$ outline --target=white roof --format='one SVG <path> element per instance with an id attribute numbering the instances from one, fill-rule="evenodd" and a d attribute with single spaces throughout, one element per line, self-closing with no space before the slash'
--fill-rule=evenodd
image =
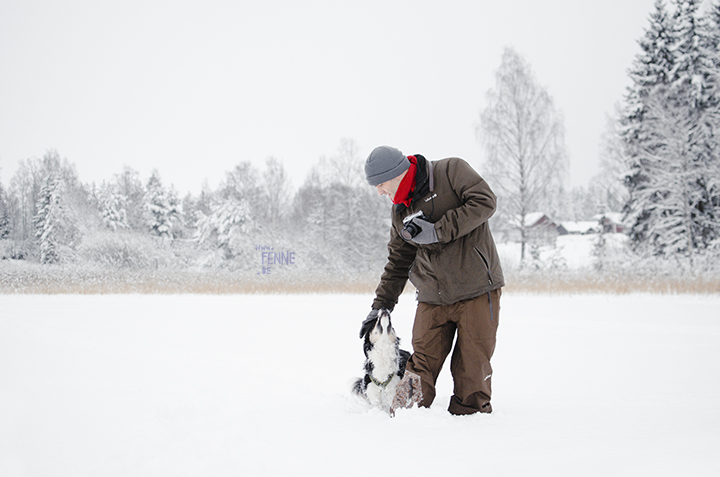
<path id="1" fill-rule="evenodd" d="M 599 227 L 598 222 L 594 221 L 568 221 L 561 224 L 569 233 L 585 233 L 597 230 Z"/>
<path id="2" fill-rule="evenodd" d="M 533 212 L 535 213 L 530 213 L 526 214 L 525 218 L 525 222 L 526 226 L 532 226 L 542 219 L 542 217 L 546 216 L 547 215 L 541 212 Z"/>

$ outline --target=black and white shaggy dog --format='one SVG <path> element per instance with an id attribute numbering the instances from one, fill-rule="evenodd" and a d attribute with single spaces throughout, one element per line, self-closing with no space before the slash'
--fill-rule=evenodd
<path id="1" fill-rule="evenodd" d="M 389 310 L 381 309 L 374 327 L 368 329 L 364 334 L 365 376 L 354 383 L 353 392 L 359 396 L 366 398 L 373 407 L 377 407 L 394 414 L 393 402 L 398 384 L 404 375 L 407 362 L 411 354 L 399 348 L 400 341 L 392 325 Z"/>

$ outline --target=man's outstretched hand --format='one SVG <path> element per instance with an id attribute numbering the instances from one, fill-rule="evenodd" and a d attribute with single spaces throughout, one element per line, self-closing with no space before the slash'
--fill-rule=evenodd
<path id="1" fill-rule="evenodd" d="M 362 338 L 375 326 L 378 316 L 379 310 L 373 308 L 362 323 L 360 332 L 359 337 Z"/>

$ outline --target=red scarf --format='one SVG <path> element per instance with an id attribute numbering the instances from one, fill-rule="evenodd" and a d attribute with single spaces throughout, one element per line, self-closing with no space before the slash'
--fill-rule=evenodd
<path id="1" fill-rule="evenodd" d="M 416 184 L 417 160 L 415 156 L 408 156 L 408 160 L 411 162 L 409 169 L 399 185 L 396 193 L 392 200 L 393 204 L 403 204 L 407 207 L 409 207 L 412 200 L 412 192 L 414 191 Z"/>

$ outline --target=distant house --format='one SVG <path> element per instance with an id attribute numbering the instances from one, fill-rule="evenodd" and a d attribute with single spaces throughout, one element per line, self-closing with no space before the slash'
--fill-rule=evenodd
<path id="1" fill-rule="evenodd" d="M 525 221 L 528 241 L 544 244 L 553 245 L 559 235 L 579 235 L 596 234 L 601 232 L 610 233 L 623 233 L 627 227 L 621 222 L 622 213 L 612 213 L 598 214 L 589 221 L 565 221 L 559 223 L 543 212 L 536 212 L 525 215 Z M 520 242 L 520 230 L 516 229 L 504 229 L 503 236 L 505 241 Z"/>
<path id="2" fill-rule="evenodd" d="M 600 226 L 598 221 L 564 221 L 561 226 L 565 230 L 565 234 L 576 235 L 582 235 L 598 233 Z M 564 235 L 562 232 L 559 234 Z"/>
<path id="3" fill-rule="evenodd" d="M 565 221 L 559 226 L 565 230 L 567 234 L 574 235 L 596 234 L 601 232 L 608 233 L 623 233 L 627 227 L 621 223 L 622 213 L 607 213 L 605 214 L 599 214 L 594 216 L 592 221 Z M 565 235 L 561 230 L 559 235 Z"/>
<path id="4" fill-rule="evenodd" d="M 526 226 L 529 228 L 556 227 L 557 227 L 554 221 L 545 214 L 541 212 L 537 212 L 535 213 L 530 213 L 526 214 L 525 219 Z"/>
<path id="5" fill-rule="evenodd" d="M 530 213 L 525 216 L 525 221 L 528 232 L 528 238 L 532 241 L 538 241 L 553 244 L 558 236 L 562 234 L 561 230 L 556 222 L 544 213 L 539 212 L 535 213 Z"/>
<path id="6" fill-rule="evenodd" d="M 599 214 L 594 217 L 599 225 L 602 224 L 603 232 L 608 233 L 624 233 L 627 229 L 626 225 L 622 223 L 622 213 L 611 212 L 603 214 Z"/>

